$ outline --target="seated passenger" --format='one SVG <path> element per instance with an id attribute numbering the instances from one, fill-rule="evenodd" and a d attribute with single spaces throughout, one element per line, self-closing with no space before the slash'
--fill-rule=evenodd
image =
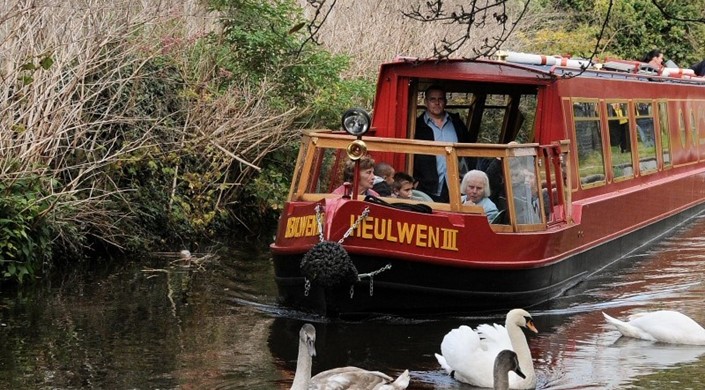
<path id="1" fill-rule="evenodd" d="M 542 222 L 541 217 L 539 199 L 539 194 L 534 173 L 529 169 L 533 163 L 533 157 L 528 156 L 522 157 L 514 157 L 510 159 L 511 181 L 512 191 L 514 198 L 514 205 L 516 213 L 516 219 L 518 224 L 537 224 Z"/>
<path id="2" fill-rule="evenodd" d="M 402 199 L 412 199 L 413 183 L 413 178 L 409 175 L 402 172 L 398 172 L 398 173 L 394 175 L 395 179 L 392 185 L 393 192 L 392 196 Z"/>
<path id="3" fill-rule="evenodd" d="M 395 195 L 397 192 L 397 187 L 400 189 L 409 187 L 404 183 L 409 183 L 411 187 L 408 196 L 403 196 L 400 194 L 396 195 L 396 197 L 400 198 L 426 202 L 433 202 L 433 200 L 430 196 L 423 192 L 416 189 L 415 188 L 418 183 L 412 176 L 404 172 L 396 172 L 394 175 L 394 184 L 393 186 Z"/>
<path id="4" fill-rule="evenodd" d="M 373 189 L 381 196 L 392 196 L 392 185 L 394 182 L 394 177 L 395 171 L 393 167 L 389 164 L 384 162 L 377 163 L 374 168 L 374 184 Z"/>
<path id="5" fill-rule="evenodd" d="M 479 170 L 471 170 L 465 174 L 461 183 L 461 191 L 463 195 L 461 199 L 462 204 L 467 205 L 475 205 L 482 206 L 489 222 L 493 221 L 499 212 L 496 206 L 489 198 L 491 191 L 489 185 L 489 180 L 486 174 Z"/>
<path id="6" fill-rule="evenodd" d="M 379 197 L 378 193 L 372 189 L 374 182 L 374 160 L 369 156 L 362 156 L 359 161 L 358 195 L 370 195 Z M 343 180 L 351 186 L 353 182 L 356 162 L 352 160 L 348 160 L 345 165 L 343 172 Z M 334 190 L 332 194 L 345 195 L 345 183 Z"/>

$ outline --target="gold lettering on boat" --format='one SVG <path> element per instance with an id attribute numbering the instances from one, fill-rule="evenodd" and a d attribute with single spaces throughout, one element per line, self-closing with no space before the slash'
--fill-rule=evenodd
<path id="1" fill-rule="evenodd" d="M 357 237 L 370 240 L 379 240 L 410 245 L 427 248 L 436 248 L 451 251 L 458 251 L 457 244 L 458 230 L 455 229 L 443 228 L 421 224 L 397 221 L 385 218 L 377 218 L 368 216 L 368 217 L 360 221 L 351 234 L 351 237 Z M 350 215 L 350 227 L 354 226 L 359 216 Z"/>
<path id="2" fill-rule="evenodd" d="M 316 236 L 319 232 L 318 224 L 315 215 L 309 215 L 305 216 L 288 218 L 285 233 L 285 238 L 292 238 Z"/>

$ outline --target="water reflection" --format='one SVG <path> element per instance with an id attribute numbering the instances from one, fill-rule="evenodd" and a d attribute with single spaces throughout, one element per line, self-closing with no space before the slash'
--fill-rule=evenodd
<path id="1" fill-rule="evenodd" d="M 381 318 L 359 322 L 330 321 L 277 306 L 271 262 L 266 248 L 240 249 L 227 251 L 198 271 L 174 265 L 170 259 L 151 257 L 72 274 L 43 288 L 23 290 L 21 294 L 3 290 L 0 295 L 0 388 L 29 389 L 121 388 L 156 389 L 289 389 L 296 365 L 298 331 L 304 322 L 312 322 L 317 328 L 317 353 L 312 372 L 348 365 L 382 371 L 395 377 L 406 368 L 412 373 L 411 389 L 469 389 L 442 372 L 433 354 L 439 351 L 441 339 L 449 330 L 462 324 L 473 326 L 488 322 L 503 322 L 502 316 L 482 317 L 469 316 L 428 319 Z M 701 324 L 705 324 L 702 302 L 705 292 L 702 280 L 705 269 L 705 222 L 701 219 L 647 250 L 606 269 L 548 305 L 530 310 L 541 333 L 527 336 L 534 358 L 540 389 L 618 389 L 627 388 L 662 389 L 705 388 L 705 347 L 672 345 L 620 338 L 619 333 L 604 322 L 602 310 L 620 319 L 641 310 L 675 309 L 687 314 Z"/>

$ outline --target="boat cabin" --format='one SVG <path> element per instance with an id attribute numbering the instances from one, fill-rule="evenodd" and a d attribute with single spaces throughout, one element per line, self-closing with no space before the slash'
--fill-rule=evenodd
<path id="1" fill-rule="evenodd" d="M 488 221 L 492 230 L 499 232 L 538 232 L 574 222 L 575 204 L 656 180 L 654 173 L 667 171 L 676 166 L 696 162 L 705 154 L 705 101 L 688 99 L 695 86 L 705 98 L 703 79 L 675 70 L 657 72 L 627 61 L 610 61 L 605 68 L 581 60 L 570 63 L 564 59 L 513 53 L 503 61 L 485 60 L 451 60 L 440 62 L 401 58 L 381 66 L 370 131 L 361 138 L 366 150 L 376 161 L 389 163 L 398 171 L 413 174 L 418 155 L 433 156 L 445 160 L 449 202 L 425 202 L 434 212 L 484 215 L 482 207 L 463 205 L 461 182 L 466 172 L 496 159 L 501 169 L 489 178 L 493 193 L 490 197 L 499 210 L 499 216 Z M 335 196 L 331 192 L 343 183 L 342 172 L 353 138 L 341 131 L 315 131 L 305 135 L 289 199 L 314 201 Z M 417 119 L 425 113 L 424 91 L 431 85 L 440 85 L 446 91 L 446 110 L 458 115 L 467 129 L 467 142 L 442 142 L 416 139 Z M 384 196 L 383 201 L 393 204 L 412 204 L 420 202 Z"/>

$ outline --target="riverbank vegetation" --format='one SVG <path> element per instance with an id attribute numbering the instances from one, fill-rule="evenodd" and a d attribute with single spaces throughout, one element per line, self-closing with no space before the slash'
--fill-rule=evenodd
<path id="1" fill-rule="evenodd" d="M 418 22 L 403 16 L 414 8 L 403 0 L 381 2 L 290 0 L 155 0 L 151 2 L 116 0 L 106 7 L 104 1 L 9 0 L 0 11 L 0 279 L 21 282 L 59 266 L 100 255 L 138 251 L 195 250 L 206 243 L 251 237 L 267 240 L 288 189 L 301 129 L 338 126 L 339 114 L 351 106 L 371 107 L 377 66 L 397 55 L 431 56 L 436 43 L 453 34 L 469 33 L 472 42 L 482 42 L 501 33 L 502 26 L 494 22 L 475 29 L 451 23 Z M 524 11 L 520 1 L 507 1 L 508 15 L 522 15 L 504 49 L 548 53 L 590 54 L 595 46 L 595 21 L 606 13 L 605 1 L 543 0 Z M 691 61 L 703 54 L 698 39 L 703 27 L 680 21 L 667 22 L 648 0 L 625 0 L 599 53 L 628 57 L 662 44 L 672 59 Z M 306 21 L 318 12 L 326 17 L 313 39 Z M 460 48 L 454 56 L 473 57 L 472 44 Z M 443 2 L 448 7 L 464 4 L 461 0 Z M 651 43 L 637 43 L 638 37 L 651 39 Z"/>
<path id="2" fill-rule="evenodd" d="M 198 243 L 244 235 L 257 236 L 269 231 L 288 186 L 287 176 L 293 169 L 294 142 L 300 129 L 335 124 L 343 107 L 368 104 L 372 91 L 371 83 L 353 78 L 344 80 L 339 76 L 349 61 L 311 45 L 301 47 L 302 38 L 289 30 L 302 18 L 301 10 L 291 2 L 211 1 L 207 9 L 195 1 L 117 1 L 106 7 L 103 1 L 70 2 L 45 0 L 30 6 L 24 1 L 12 1 L 0 11 L 0 271 L 3 278 L 22 281 L 58 264 L 116 251 L 197 249 Z"/>

